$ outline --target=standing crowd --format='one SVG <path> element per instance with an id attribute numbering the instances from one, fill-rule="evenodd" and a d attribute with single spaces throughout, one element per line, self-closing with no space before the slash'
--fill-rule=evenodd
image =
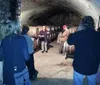
<path id="1" fill-rule="evenodd" d="M 35 79 L 37 78 L 38 72 L 35 67 L 34 60 L 34 49 L 33 42 L 30 36 L 28 35 L 29 27 L 24 25 L 22 27 L 22 33 L 20 23 L 16 20 L 14 20 L 9 23 L 5 23 L 1 26 L 5 28 L 3 29 L 8 29 L 9 31 L 9 32 L 1 42 L 0 49 L 0 61 L 3 61 L 3 84 L 6 85 L 31 85 L 30 80 Z M 95 26 L 93 18 L 90 16 L 85 16 L 81 21 L 81 22 L 78 27 L 76 32 L 71 34 L 66 25 L 63 26 L 64 31 L 63 34 L 60 39 L 62 44 L 62 42 L 66 42 L 63 44 L 67 46 L 70 45 L 69 48 L 70 49 L 73 45 L 74 50 L 74 54 L 73 69 L 74 69 L 73 76 L 73 84 L 76 85 L 83 85 L 83 81 L 84 77 L 86 77 L 88 81 L 88 85 L 96 85 L 97 80 L 99 83 L 100 79 L 100 69 L 99 72 L 98 70 L 99 66 L 100 62 L 100 32 L 99 32 L 95 30 Z M 46 52 L 47 54 L 48 50 L 48 42 L 47 35 L 49 35 L 49 33 L 46 29 L 44 25 L 43 28 L 40 32 L 38 37 L 41 41 L 41 47 L 42 53 Z M 66 47 L 65 49 L 67 50 Z M 97 74 L 97 70 L 98 72 Z M 67 58 L 67 55 L 66 56 Z"/>
<path id="2" fill-rule="evenodd" d="M 83 81 L 85 77 L 86 77 L 88 81 L 88 85 L 96 85 L 96 82 L 99 82 L 100 84 L 100 70 L 99 66 L 100 62 L 100 32 L 95 30 L 95 26 L 93 18 L 90 16 L 85 16 L 81 21 L 81 22 L 78 27 L 75 33 L 70 33 L 70 32 L 65 25 L 63 26 L 64 30 L 63 35 L 62 35 L 60 40 L 65 42 L 66 40 L 68 44 L 68 45 L 74 45 L 74 54 L 73 69 L 74 70 L 73 75 L 73 84 L 76 85 L 83 85 Z M 68 50 L 71 47 L 69 46 Z"/>
<path id="3" fill-rule="evenodd" d="M 24 25 L 23 24 L 22 31 L 21 33 L 21 27 L 19 21 L 15 20 L 9 23 L 5 23 L 1 26 L 5 29 L 9 30 L 9 32 L 2 41 L 0 47 L 0 60 L 3 61 L 3 84 L 6 85 L 31 85 L 30 80 L 33 80 L 37 78 L 38 71 L 35 69 L 34 60 L 34 51 L 33 42 L 30 36 L 27 34 L 29 30 L 29 27 Z"/>

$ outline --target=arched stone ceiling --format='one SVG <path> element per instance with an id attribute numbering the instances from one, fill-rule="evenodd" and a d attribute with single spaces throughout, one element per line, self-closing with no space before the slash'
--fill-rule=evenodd
<path id="1" fill-rule="evenodd" d="M 33 16 L 42 16 L 40 15 L 47 13 L 51 13 L 47 11 L 55 10 L 53 11 L 54 13 L 54 11 L 57 12 L 56 10 L 61 11 L 57 13 L 60 13 L 64 11 L 67 12 L 65 13 L 74 12 L 77 16 L 78 14 L 81 18 L 82 17 L 86 15 L 90 15 L 94 18 L 96 25 L 97 28 L 98 21 L 100 14 L 100 10 L 99 12 L 100 6 L 100 0 L 22 0 L 22 5 L 21 20 L 22 24 L 26 24 L 30 22 L 30 18 Z M 60 10 L 64 10 L 62 11 Z"/>

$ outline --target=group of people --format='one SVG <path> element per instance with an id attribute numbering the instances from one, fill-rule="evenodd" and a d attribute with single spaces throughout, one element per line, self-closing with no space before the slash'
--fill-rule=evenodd
<path id="1" fill-rule="evenodd" d="M 9 29 L 9 32 L 2 41 L 0 47 L 0 60 L 3 61 L 3 84 L 8 85 L 31 85 L 30 80 L 31 79 L 36 79 L 38 72 L 35 68 L 34 63 L 34 54 L 33 43 L 30 36 L 27 35 L 28 31 L 29 31 L 29 27 L 24 25 L 22 28 L 22 33 L 21 30 L 20 24 L 18 21 L 14 20 L 9 23 L 3 24 L 4 29 Z M 83 81 L 84 77 L 87 77 L 88 83 L 88 85 L 96 85 L 96 76 L 100 61 L 100 33 L 97 31 L 95 31 L 95 26 L 93 18 L 90 16 L 85 16 L 82 20 L 76 32 L 72 34 L 69 31 L 66 26 L 66 25 L 63 26 L 64 32 L 62 37 L 61 38 L 62 42 L 64 40 L 66 40 L 69 45 L 74 45 L 75 48 L 73 66 L 74 71 L 73 74 L 73 84 L 76 85 L 83 85 Z M 46 30 L 44 25 L 42 31 L 40 31 L 39 38 L 41 39 L 41 43 L 42 53 L 47 52 L 47 35 L 49 34 Z M 98 81 L 100 78 L 99 76 Z M 100 75 L 99 73 L 98 75 Z"/>
<path id="2" fill-rule="evenodd" d="M 30 80 L 33 80 L 37 78 L 38 71 L 35 69 L 34 60 L 34 52 L 33 41 L 32 41 L 30 36 L 28 35 L 27 34 L 29 30 L 29 27 L 25 25 L 22 26 L 22 33 L 21 30 L 20 22 L 18 20 L 15 20 L 11 21 L 12 22 L 2 24 L 3 29 L 9 30 L 9 31 L 1 42 L 0 49 L 0 60 L 3 61 L 3 84 L 6 85 L 31 85 Z"/>
<path id="3" fill-rule="evenodd" d="M 5 39 L 2 39 L 0 47 L 0 61 L 2 61 L 4 65 L 3 66 L 3 84 L 8 85 L 30 85 L 30 80 L 35 80 L 37 78 L 38 72 L 35 68 L 34 57 L 34 41 L 32 41 L 31 37 L 28 35 L 29 27 L 25 25 L 24 24 L 21 28 L 20 22 L 18 20 L 15 20 L 11 21 L 12 22 L 2 24 L 1 28 L 2 27 L 4 29 L 9 30 L 9 31 L 4 38 Z M 48 42 L 47 35 L 49 35 L 49 32 L 47 31 L 45 26 L 44 25 L 42 29 L 39 33 L 38 36 L 41 42 L 41 47 L 42 53 L 46 52 L 47 54 L 48 50 Z"/>
<path id="4" fill-rule="evenodd" d="M 99 82 L 100 84 L 100 70 L 99 66 L 100 62 L 100 32 L 95 30 L 95 28 L 94 19 L 90 16 L 85 16 L 81 21 L 81 22 L 78 27 L 76 32 L 72 34 L 70 33 L 68 29 L 65 29 L 64 33 L 67 34 L 68 34 L 68 36 L 64 35 L 62 36 L 61 40 L 65 40 L 65 37 L 69 45 L 74 45 L 75 49 L 74 54 L 73 69 L 74 70 L 73 75 L 73 84 L 76 85 L 83 85 L 83 81 L 85 77 L 86 77 L 88 81 L 88 85 L 96 85 L 96 82 Z M 98 70 L 98 74 L 97 72 Z"/>

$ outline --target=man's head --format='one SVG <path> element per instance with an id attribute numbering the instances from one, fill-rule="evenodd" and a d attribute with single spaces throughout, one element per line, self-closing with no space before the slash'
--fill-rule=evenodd
<path id="1" fill-rule="evenodd" d="M 43 26 L 42 30 L 45 31 L 46 30 L 46 26 Z"/>
<path id="2" fill-rule="evenodd" d="M 25 25 L 23 25 L 22 30 L 22 34 L 27 34 L 29 30 L 29 27 Z"/>
<path id="3" fill-rule="evenodd" d="M 87 16 L 83 17 L 83 18 L 80 23 L 77 29 L 77 31 L 85 30 L 90 29 L 94 29 L 95 27 L 94 19 L 90 16 Z"/>
<path id="4" fill-rule="evenodd" d="M 68 29 L 67 25 L 63 25 L 63 29 L 65 30 Z"/>

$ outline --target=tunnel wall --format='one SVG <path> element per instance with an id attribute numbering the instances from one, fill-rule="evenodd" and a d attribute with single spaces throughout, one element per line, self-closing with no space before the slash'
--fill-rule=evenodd
<path id="1" fill-rule="evenodd" d="M 89 15 L 93 16 L 94 19 L 96 24 L 96 29 L 98 25 L 98 21 L 100 14 L 100 10 L 99 12 L 100 6 L 100 0 L 62 0 L 64 6 L 68 6 L 68 7 L 73 9 L 74 11 L 79 12 L 82 16 Z M 44 11 L 48 9 L 44 6 L 45 7 L 37 6 L 36 3 L 35 5 L 33 1 L 37 1 L 35 0 L 22 0 L 22 4 L 21 8 L 22 12 L 21 10 L 21 15 L 20 19 L 22 24 L 26 24 L 30 21 L 29 18 L 33 15 L 37 13 L 44 12 L 46 12 Z M 10 9 L 9 10 L 10 6 L 10 3 L 7 1 L 14 1 L 12 0 L 0 0 L 0 23 L 1 23 L 6 20 L 11 16 Z"/>

